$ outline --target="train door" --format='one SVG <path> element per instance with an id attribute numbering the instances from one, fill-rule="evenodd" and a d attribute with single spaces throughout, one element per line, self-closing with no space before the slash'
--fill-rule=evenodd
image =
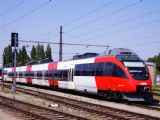
<path id="1" fill-rule="evenodd" d="M 68 74 L 68 82 L 67 80 L 68 85 L 68 89 L 75 89 L 73 80 L 74 70 L 75 69 L 69 69 Z"/>
<path id="2" fill-rule="evenodd" d="M 73 81 L 73 77 L 74 73 L 73 71 L 75 71 L 73 69 L 69 69 L 68 74 L 68 81 Z"/>

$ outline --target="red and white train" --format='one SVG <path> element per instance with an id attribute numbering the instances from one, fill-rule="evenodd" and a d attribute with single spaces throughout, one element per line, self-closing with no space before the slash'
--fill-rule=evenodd
<path id="1" fill-rule="evenodd" d="M 107 55 L 99 55 L 94 57 L 88 58 L 58 62 L 53 62 L 41 64 L 33 65 L 22 66 L 16 68 L 16 82 L 38 85 L 43 86 L 47 86 L 80 91 L 97 94 L 106 98 L 119 99 L 125 99 L 131 101 L 149 101 L 153 100 L 152 89 L 151 77 L 150 76 L 147 68 L 143 61 L 132 51 L 128 49 L 119 48 L 113 49 L 109 51 Z M 12 81 L 14 76 L 14 68 L 4 68 L 4 81 Z"/>

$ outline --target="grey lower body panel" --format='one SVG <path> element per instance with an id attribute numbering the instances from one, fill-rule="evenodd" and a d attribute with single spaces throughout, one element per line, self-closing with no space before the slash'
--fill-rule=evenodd
<path id="1" fill-rule="evenodd" d="M 122 99 L 124 99 L 130 101 L 134 101 L 147 102 L 151 102 L 155 99 L 153 99 L 153 94 L 151 93 L 121 93 L 122 97 Z"/>

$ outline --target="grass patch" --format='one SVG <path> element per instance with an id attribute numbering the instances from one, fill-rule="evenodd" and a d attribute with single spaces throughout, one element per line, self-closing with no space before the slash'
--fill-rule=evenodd
<path id="1" fill-rule="evenodd" d="M 152 85 L 152 88 L 156 89 L 160 89 L 160 85 Z"/>
<path id="2" fill-rule="evenodd" d="M 154 94 L 153 98 L 159 101 L 160 101 L 160 96 L 155 96 Z"/>
<path id="3" fill-rule="evenodd" d="M 10 91 L 4 87 L 1 86 L 0 88 L 0 92 L 5 93 L 10 93 Z"/>

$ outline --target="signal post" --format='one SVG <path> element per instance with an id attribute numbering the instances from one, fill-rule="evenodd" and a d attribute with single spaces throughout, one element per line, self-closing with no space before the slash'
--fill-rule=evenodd
<path id="1" fill-rule="evenodd" d="M 18 47 L 18 33 L 11 33 L 11 45 L 14 49 L 14 77 L 12 87 L 12 92 L 15 93 L 16 93 L 16 62 L 17 64 L 16 59 L 17 55 L 15 54 L 17 54 L 16 50 L 17 52 L 16 47 Z"/>

